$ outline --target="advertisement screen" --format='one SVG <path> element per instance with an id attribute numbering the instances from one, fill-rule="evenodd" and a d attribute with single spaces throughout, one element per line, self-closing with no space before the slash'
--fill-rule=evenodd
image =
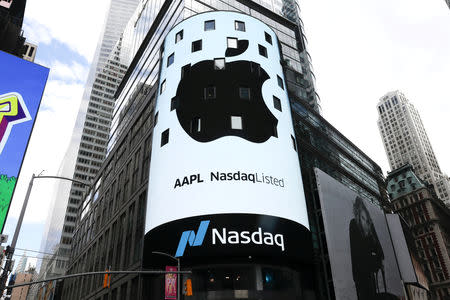
<path id="1" fill-rule="evenodd" d="M 0 74 L 0 227 L 2 231 L 9 208 L 29 139 L 34 123 L 48 76 L 49 69 L 13 56 L 4 52 L 0 51 L 0 66 L 2 66 Z"/>
<path id="2" fill-rule="evenodd" d="M 291 221 L 303 231 L 309 228 L 297 150 L 286 86 L 280 61 L 280 51 L 275 33 L 265 24 L 247 15 L 228 12 L 213 12 L 197 15 L 183 21 L 173 28 L 166 37 L 161 58 L 162 64 L 156 106 L 148 194 L 146 222 L 146 232 L 160 232 L 159 226 L 170 227 L 170 222 L 197 217 L 196 225 L 191 229 L 195 231 L 199 223 L 207 218 L 213 223 L 216 217 L 227 215 L 230 223 L 234 221 L 232 214 L 257 216 L 246 220 L 258 220 L 258 216 L 266 215 Z M 178 230 L 174 235 L 178 240 L 183 232 Z"/>
<path id="3" fill-rule="evenodd" d="M 383 299 L 404 299 L 403 286 L 384 212 L 377 206 L 348 188 L 317 168 L 315 170 L 321 205 L 324 225 L 336 299 L 360 300 Z"/>

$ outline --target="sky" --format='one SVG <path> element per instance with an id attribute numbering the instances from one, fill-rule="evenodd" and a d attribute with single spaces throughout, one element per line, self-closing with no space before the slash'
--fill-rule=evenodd
<path id="1" fill-rule="evenodd" d="M 43 175 L 56 175 L 68 145 L 71 137 L 89 69 L 103 24 L 109 0 L 96 0 L 89 4 L 89 9 L 75 1 L 59 0 L 28 0 L 25 13 L 23 29 L 26 40 L 38 45 L 35 63 L 51 68 L 50 73 L 32 135 L 12 202 L 7 221 L 5 225 L 4 233 L 9 235 L 10 244 L 29 182 L 33 173 L 38 174 L 43 171 Z M 50 179 L 37 179 L 34 183 L 18 243 L 17 248 L 35 250 L 39 251 L 55 180 Z M 27 252 L 27 256 L 37 256 L 37 253 Z M 17 255 L 23 254 L 23 250 L 16 250 Z M 29 259 L 35 265 L 36 259 Z"/>
<path id="2" fill-rule="evenodd" d="M 322 115 L 334 126 L 387 172 L 389 168 L 377 126 L 377 113 L 376 106 L 380 97 L 392 90 L 402 90 L 419 111 L 441 168 L 445 172 L 450 173 L 450 156 L 446 155 L 450 146 L 445 119 L 450 115 L 450 90 L 446 84 L 450 77 L 450 10 L 443 0 L 380 0 L 376 1 L 356 0 L 337 1 L 327 0 L 298 0 L 302 11 L 302 18 L 316 80 L 316 86 L 321 99 Z M 88 6 L 80 5 L 78 1 L 60 0 L 28 0 L 23 29 L 28 40 L 38 44 L 36 63 L 50 68 L 50 75 L 14 197 L 4 232 L 12 236 L 29 181 L 33 172 L 37 174 L 44 170 L 44 175 L 55 175 L 68 146 L 82 96 L 84 85 L 100 34 L 109 0 L 90 1 Z M 39 250 L 52 192 L 54 180 L 35 180 L 17 248 Z"/>

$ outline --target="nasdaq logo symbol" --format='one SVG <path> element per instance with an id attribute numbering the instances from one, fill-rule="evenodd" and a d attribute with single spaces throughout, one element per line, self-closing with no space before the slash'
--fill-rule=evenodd
<path id="1" fill-rule="evenodd" d="M 201 221 L 196 234 L 193 230 L 184 231 L 181 236 L 177 249 L 175 256 L 175 257 L 179 257 L 183 256 L 186 247 L 189 242 L 190 247 L 191 246 L 201 246 L 203 242 L 208 227 L 210 222 L 209 220 L 205 221 Z"/>
<path id="2" fill-rule="evenodd" d="M 6 94 L 0 95 L 0 155 L 10 135 L 12 127 L 17 124 L 31 120 L 30 115 L 20 94 L 16 93 L 10 93 Z"/>

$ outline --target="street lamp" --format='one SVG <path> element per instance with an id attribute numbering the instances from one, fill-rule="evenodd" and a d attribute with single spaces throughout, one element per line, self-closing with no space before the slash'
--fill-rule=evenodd
<path id="1" fill-rule="evenodd" d="M 180 259 L 173 256 L 167 253 L 157 251 L 153 251 L 152 254 L 162 255 L 173 259 L 177 261 L 177 270 L 180 271 L 181 271 L 180 266 Z M 180 300 L 180 275 L 182 274 L 179 274 L 177 279 L 177 300 Z"/>
<path id="2" fill-rule="evenodd" d="M 7 248 L 7 257 L 4 269 L 0 278 L 0 290 L 1 294 L 4 291 L 9 271 L 10 273 L 12 259 L 17 242 L 26 209 L 31 191 L 33 184 L 34 179 L 49 178 L 59 179 L 66 180 L 78 183 L 90 187 L 91 185 L 90 183 L 70 178 L 63 177 L 59 176 L 42 176 L 40 175 L 36 176 L 33 172 L 22 207 L 18 222 L 16 226 L 12 241 L 11 246 Z"/>

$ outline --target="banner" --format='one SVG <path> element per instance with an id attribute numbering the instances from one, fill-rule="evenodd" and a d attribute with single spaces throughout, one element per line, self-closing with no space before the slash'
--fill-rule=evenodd
<path id="1" fill-rule="evenodd" d="M 0 51 L 0 64 L 1 68 L 0 75 L 0 227 L 2 232 L 9 209 L 11 201 L 18 178 L 31 133 L 40 104 L 42 96 L 49 73 L 49 69 Z"/>
<path id="2" fill-rule="evenodd" d="M 177 297 L 177 274 L 169 273 L 168 272 L 165 276 L 165 299 L 176 299 Z M 177 267 L 175 266 L 166 266 L 166 271 L 177 271 Z"/>

